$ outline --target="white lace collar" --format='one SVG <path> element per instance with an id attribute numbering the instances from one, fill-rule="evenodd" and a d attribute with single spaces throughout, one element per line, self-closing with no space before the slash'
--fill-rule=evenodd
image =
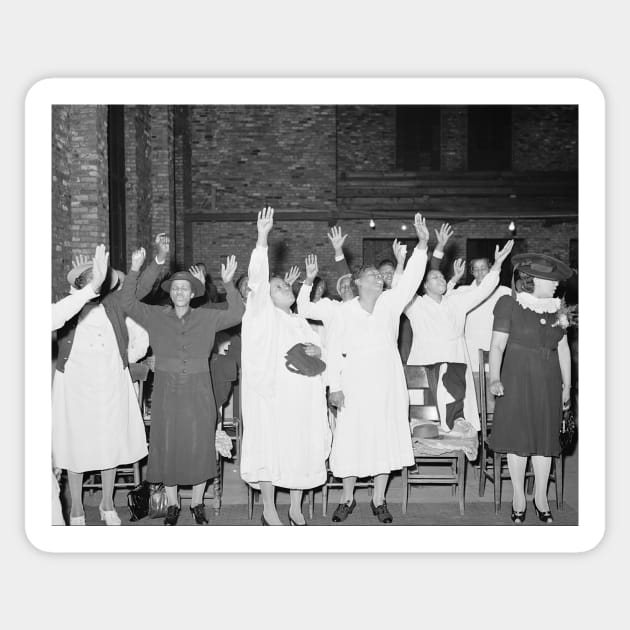
<path id="1" fill-rule="evenodd" d="M 560 308 L 561 298 L 538 298 L 527 292 L 520 292 L 516 294 L 516 301 L 524 308 L 540 314 L 545 313 L 555 313 Z"/>

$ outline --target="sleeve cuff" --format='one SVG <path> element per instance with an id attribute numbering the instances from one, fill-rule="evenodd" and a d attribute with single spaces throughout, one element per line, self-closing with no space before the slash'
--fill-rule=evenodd
<path id="1" fill-rule="evenodd" d="M 335 262 L 340 262 L 344 260 L 345 258 L 346 257 L 342 254 L 339 256 L 335 256 Z"/>
<path id="2" fill-rule="evenodd" d="M 440 259 L 442 259 L 444 255 L 444 251 L 434 250 L 432 254 L 433 257 Z"/>
<path id="3" fill-rule="evenodd" d="M 165 264 L 166 261 L 160 262 L 159 261 L 157 257 L 157 255 L 154 260 L 155 260 L 156 264 L 161 265 Z"/>

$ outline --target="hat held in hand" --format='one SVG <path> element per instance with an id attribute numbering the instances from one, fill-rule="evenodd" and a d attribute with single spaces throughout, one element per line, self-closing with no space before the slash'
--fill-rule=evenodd
<path id="1" fill-rule="evenodd" d="M 311 356 L 306 353 L 306 344 L 302 343 L 297 343 L 286 353 L 285 358 L 286 360 L 285 365 L 290 372 L 307 376 L 315 376 L 322 373 L 326 368 L 325 362 L 315 356 Z"/>

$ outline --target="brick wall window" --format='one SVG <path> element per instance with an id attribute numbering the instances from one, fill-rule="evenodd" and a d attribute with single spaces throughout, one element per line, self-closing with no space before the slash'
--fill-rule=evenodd
<path id="1" fill-rule="evenodd" d="M 108 148 L 109 213 L 110 243 L 110 263 L 112 267 L 119 269 L 126 270 L 127 266 L 126 255 L 126 219 L 125 196 L 125 170 L 124 147 L 124 105 L 108 106 L 108 124 L 107 128 Z"/>
<path id="2" fill-rule="evenodd" d="M 396 165 L 398 169 L 409 171 L 432 171 L 440 169 L 440 106 L 431 106 L 404 105 L 396 107 Z"/>
<path id="3" fill-rule="evenodd" d="M 469 106 L 468 111 L 468 171 L 508 171 L 512 169 L 512 115 L 511 106 Z"/>

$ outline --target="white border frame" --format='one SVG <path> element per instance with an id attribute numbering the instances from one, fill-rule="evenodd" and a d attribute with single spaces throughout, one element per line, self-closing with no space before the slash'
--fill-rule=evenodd
<path id="1" fill-rule="evenodd" d="M 584 79 L 401 79 L 397 78 L 361 79 L 345 78 L 323 79 L 148 79 L 126 78 L 122 79 L 45 79 L 35 84 L 26 96 L 25 233 L 25 278 L 41 278 L 40 291 L 25 291 L 25 527 L 28 540 L 38 549 L 53 552 L 361 552 L 577 552 L 590 550 L 602 540 L 605 527 L 605 298 L 601 297 L 580 303 L 580 378 L 589 385 L 580 391 L 579 525 L 570 527 L 432 526 L 429 536 L 418 536 L 417 527 L 348 527 L 268 528 L 239 526 L 202 528 L 122 527 L 55 527 L 50 524 L 50 398 L 42 394 L 50 376 L 48 353 L 50 334 L 42 319 L 46 303 L 51 301 L 51 168 L 51 106 L 55 104 L 459 104 L 577 104 L 579 108 L 579 182 L 580 286 L 603 286 L 604 271 L 586 258 L 594 249 L 605 251 L 605 100 L 597 85 Z"/>

